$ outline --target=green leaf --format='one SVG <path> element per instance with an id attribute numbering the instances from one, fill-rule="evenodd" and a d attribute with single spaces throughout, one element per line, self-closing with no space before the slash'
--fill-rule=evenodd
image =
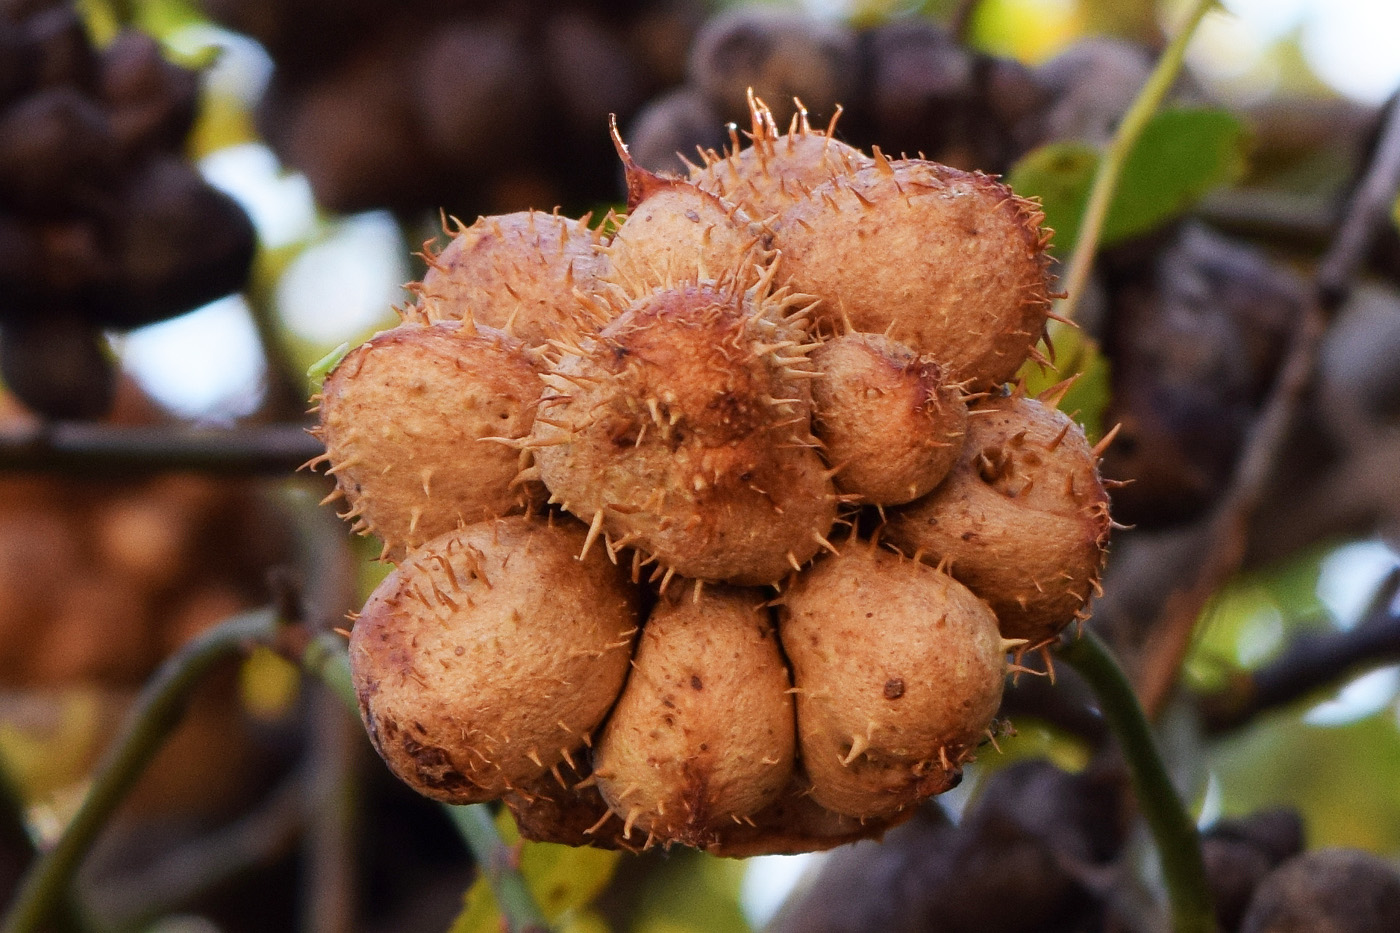
<path id="1" fill-rule="evenodd" d="M 1201 109 L 1164 110 L 1151 119 L 1126 159 L 1102 232 L 1101 245 L 1107 245 L 1150 231 L 1190 210 L 1208 191 L 1237 179 L 1244 170 L 1247 133 L 1241 121 L 1225 111 Z M 1037 148 L 1020 159 L 1007 178 L 1019 195 L 1041 197 L 1048 225 L 1056 231 L 1055 250 L 1061 257 L 1069 254 L 1078 238 L 1079 227 L 1100 157 L 1098 150 L 1082 142 L 1058 142 Z"/>
<path id="2" fill-rule="evenodd" d="M 509 845 L 521 845 L 519 868 L 546 918 L 564 933 L 602 933 L 607 928 L 601 917 L 584 910 L 606 887 L 615 872 L 621 852 L 521 841 L 518 831 L 508 811 L 502 810 L 496 821 L 503 840 Z M 449 933 L 498 933 L 502 929 L 500 913 L 493 894 L 484 877 L 479 876 L 465 894 L 463 910 L 452 924 Z"/>
<path id="3" fill-rule="evenodd" d="M 1108 426 L 1103 425 L 1103 416 L 1111 397 L 1111 383 L 1109 362 L 1096 343 L 1075 327 L 1052 326 L 1051 338 L 1055 351 L 1055 368 L 1042 367 L 1033 361 L 1027 361 L 1017 376 L 1025 382 L 1027 394 L 1038 395 L 1070 376 L 1078 374 L 1079 378 L 1064 395 L 1057 407 L 1084 427 L 1086 435 L 1091 441 L 1098 441 Z"/>
<path id="4" fill-rule="evenodd" d="M 347 341 L 339 345 L 311 366 L 307 372 L 307 377 L 319 385 L 348 353 L 351 347 Z"/>

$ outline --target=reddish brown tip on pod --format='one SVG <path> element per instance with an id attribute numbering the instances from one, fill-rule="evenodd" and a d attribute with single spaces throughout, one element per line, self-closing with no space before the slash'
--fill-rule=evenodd
<path id="1" fill-rule="evenodd" d="M 373 744 L 396 775 L 424 795 L 454 804 L 488 800 L 543 774 L 583 745 L 620 694 L 639 617 L 637 592 L 598 551 L 579 561 L 586 530 L 573 522 L 548 524 L 539 518 L 515 517 L 476 524 L 437 538 L 415 551 L 375 590 L 355 624 L 350 641 L 350 663 L 361 712 Z"/>
<path id="2" fill-rule="evenodd" d="M 1107 495 L 1098 477 L 1095 457 L 1082 429 L 1067 416 L 1030 397 L 1014 396 L 986 401 L 972 408 L 966 446 L 951 474 L 931 495 L 892 512 L 886 535 L 893 544 L 932 563 L 947 562 L 951 574 L 992 605 L 1006 638 L 1025 638 L 1032 646 L 1045 642 L 1085 611 L 1104 559 L 1110 526 Z"/>
<path id="3" fill-rule="evenodd" d="M 852 539 L 842 547 L 840 556 L 825 555 L 795 579 L 779 604 L 781 640 L 793 667 L 801 754 L 816 802 L 833 811 L 861 818 L 887 818 L 925 797 L 951 788 L 959 780 L 960 766 L 988 728 L 1000 704 L 1006 667 L 1005 647 L 990 608 L 959 583 L 939 571 L 872 544 Z"/>
<path id="4" fill-rule="evenodd" d="M 542 386 L 535 366 L 519 342 L 491 328 L 446 322 L 432 325 L 408 324 L 380 333 L 348 354 L 328 376 L 322 390 L 318 436 L 325 442 L 330 469 L 350 508 L 342 517 L 357 519 L 357 530 L 378 535 L 384 541 L 386 557 L 397 560 L 408 550 L 460 525 L 520 511 L 541 497 L 537 486 L 515 484 L 520 462 L 519 448 L 500 442 L 529 436 Z"/>

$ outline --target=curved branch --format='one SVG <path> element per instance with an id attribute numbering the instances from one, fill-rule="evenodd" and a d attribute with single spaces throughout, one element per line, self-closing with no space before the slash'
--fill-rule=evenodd
<path id="1" fill-rule="evenodd" d="M 1175 933 L 1214 933 L 1216 927 L 1197 828 L 1172 784 L 1131 684 L 1102 641 L 1090 630 L 1078 639 L 1061 647 L 1059 654 L 1089 683 L 1099 700 L 1100 706 L 1128 764 L 1135 796 L 1158 849 L 1172 914 L 1172 927 Z"/>
<path id="2" fill-rule="evenodd" d="M 182 716 L 188 700 L 205 675 L 216 663 L 245 649 L 250 643 L 274 641 L 278 628 L 277 615 L 268 609 L 237 615 L 199 635 L 166 661 L 143 689 L 117 737 L 98 768 L 91 789 L 56 844 L 35 863 L 5 915 L 0 933 L 31 933 L 45 928 L 52 910 L 57 906 L 85 854 Z"/>

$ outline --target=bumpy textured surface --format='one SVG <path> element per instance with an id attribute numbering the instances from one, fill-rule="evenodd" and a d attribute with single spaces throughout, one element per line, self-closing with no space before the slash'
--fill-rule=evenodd
<path id="1" fill-rule="evenodd" d="M 895 505 L 915 500 L 932 490 L 957 461 L 966 429 L 967 412 L 959 390 L 943 383 L 940 366 L 882 335 L 851 333 L 827 341 L 810 355 L 822 377 L 813 383 L 814 433 L 822 441 L 828 462 L 841 469 L 834 477 L 837 488 L 866 504 Z"/>
<path id="2" fill-rule="evenodd" d="M 1013 396 L 985 401 L 972 409 L 964 452 L 951 474 L 932 494 L 892 514 L 887 539 L 908 553 L 934 564 L 946 561 L 949 572 L 993 606 L 1006 638 L 1025 638 L 1032 646 L 1047 641 L 1081 614 L 1097 585 L 1110 527 L 1107 495 L 1097 475 L 1095 456 L 1080 427 L 1062 413 L 1032 398 Z"/>
<path id="3" fill-rule="evenodd" d="M 678 600 L 660 600 L 646 623 L 626 687 L 596 745 L 594 767 L 602 795 L 614 812 L 623 815 L 625 839 L 634 826 L 645 834 L 702 848 L 719 840 L 721 831 L 775 801 L 792 778 L 795 740 L 790 682 L 762 591 L 713 587 L 693 596 L 687 587 Z"/>
<path id="4" fill-rule="evenodd" d="M 470 318 L 481 324 L 504 330 L 531 346 L 541 346 L 563 330 L 573 329 L 583 309 L 576 293 L 594 292 L 607 269 L 607 259 L 598 250 L 602 237 L 582 221 L 536 211 L 524 211 L 496 217 L 481 217 L 469 227 L 458 226 L 445 249 L 435 255 L 424 253 L 430 267 L 417 289 L 419 302 L 407 312 L 408 320 L 458 321 Z"/>
<path id="5" fill-rule="evenodd" d="M 1005 648 L 990 608 L 950 576 L 871 543 L 852 539 L 841 546 L 841 556 L 824 556 L 783 594 L 779 604 L 782 641 L 793 667 L 801 752 L 815 800 L 827 808 L 856 817 L 886 817 L 931 794 L 945 790 L 957 783 L 959 768 L 989 726 L 1000 702 L 1005 671 Z"/>
<path id="6" fill-rule="evenodd" d="M 738 207 L 759 221 L 772 219 L 815 189 L 837 177 L 848 176 L 874 162 L 858 150 L 808 125 L 806 112 L 796 115 L 789 132 L 780 134 L 767 107 L 751 99 L 751 112 L 753 116 L 752 145 L 723 157 L 713 152 L 706 153 L 705 166 L 692 172 L 691 181 Z"/>
<path id="7" fill-rule="evenodd" d="M 780 215 L 774 225 L 774 247 L 783 253 L 783 269 L 791 288 L 823 298 L 816 314 L 838 328 L 884 334 L 943 364 L 952 381 L 967 381 L 972 389 L 985 389 L 1011 379 L 1043 334 L 1049 306 L 1041 215 L 1036 204 L 1015 197 L 1009 188 L 990 177 L 919 160 L 877 160 L 874 165 L 824 184 Z"/>
<path id="8" fill-rule="evenodd" d="M 808 430 L 810 364 L 805 355 L 805 330 L 791 318 L 783 319 L 784 301 L 759 289 L 744 292 L 731 282 L 723 286 L 689 284 L 647 294 L 557 366 L 547 378 L 554 391 L 542 405 L 533 436 L 540 476 L 562 507 L 606 532 L 611 547 L 627 545 L 654 558 L 663 570 L 698 579 L 757 585 L 774 583 L 815 554 L 836 518 L 837 503 L 828 474 Z"/>
<path id="9" fill-rule="evenodd" d="M 491 328 L 447 322 L 429 325 L 405 324 L 379 334 L 349 353 L 326 379 L 321 395 L 321 423 L 317 434 L 327 445 L 326 459 L 349 508 L 343 517 L 359 519 L 359 529 L 382 538 L 385 556 L 397 561 L 410 549 L 459 526 L 522 510 L 540 497 L 538 487 L 514 483 L 519 471 L 520 452 L 502 441 L 529 435 L 541 389 L 536 367 L 518 342 Z"/>
<path id="10" fill-rule="evenodd" d="M 552 215 L 529 213 L 479 220 L 436 257 L 406 324 L 351 354 L 326 381 L 322 435 L 353 516 L 385 535 L 399 567 L 375 594 L 355 628 L 356 677 L 372 739 L 393 769 L 423 793 L 455 802 L 503 797 L 527 839 L 627 849 L 683 844 L 728 857 L 808 851 L 881 835 L 929 796 L 949 789 L 995 724 L 1009 653 L 1039 647 L 1088 607 L 1110 526 L 1094 450 L 1064 415 L 1003 388 L 1041 338 L 1049 310 L 1040 212 L 993 179 L 918 160 L 871 158 L 810 127 L 800 106 L 786 134 L 760 99 L 750 98 L 753 146 L 705 153 L 687 181 L 641 170 L 613 128 L 628 187 L 629 216 L 589 229 Z M 482 518 L 521 508 L 542 513 L 469 525 L 467 505 L 439 509 L 448 486 Z M 840 548 L 830 540 L 838 523 L 852 530 Z M 638 607 L 655 607 L 636 640 Z"/>
<path id="11" fill-rule="evenodd" d="M 759 277 L 754 267 L 766 265 L 770 258 L 766 248 L 770 236 L 765 227 L 752 222 L 748 214 L 700 187 L 681 180 L 661 178 L 627 162 L 629 213 L 606 249 L 610 263 L 609 280 L 634 294 L 651 286 L 688 281 L 714 281 L 724 276 L 737 276 L 746 283 Z"/>
<path id="12" fill-rule="evenodd" d="M 349 655 L 362 716 L 376 749 L 400 778 L 426 796 L 456 804 L 494 799 L 518 784 L 538 777 L 583 746 L 621 692 L 639 618 L 638 593 L 597 550 L 580 562 L 585 528 L 520 516 L 475 524 L 433 540 L 415 552 L 379 585 L 354 624 Z"/>

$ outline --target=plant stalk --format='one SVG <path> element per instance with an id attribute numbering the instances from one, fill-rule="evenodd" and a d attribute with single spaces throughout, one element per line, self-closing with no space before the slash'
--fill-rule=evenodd
<path id="1" fill-rule="evenodd" d="M 445 806 L 446 810 L 473 853 L 496 899 L 509 933 L 547 933 L 549 926 L 517 867 L 515 853 L 506 845 L 497 831 L 489 808 L 482 803 L 466 806 Z"/>
<path id="2" fill-rule="evenodd" d="M 143 689 L 117 737 L 100 764 L 83 803 L 53 848 L 43 854 L 28 871 L 18 893 L 5 914 L 0 933 L 32 933 L 49 928 L 50 916 L 68 890 L 81 861 L 105 825 L 179 721 L 190 698 L 206 673 L 218 662 L 241 651 L 252 642 L 272 642 L 279 626 L 277 615 L 269 609 L 236 615 L 196 637 L 161 666 Z"/>
<path id="3" fill-rule="evenodd" d="M 1134 793 L 1158 850 L 1167 890 L 1173 933 L 1216 933 L 1216 923 L 1206 879 L 1198 829 L 1173 786 L 1133 687 L 1105 644 L 1092 631 L 1086 630 L 1080 638 L 1061 647 L 1058 655 L 1075 668 L 1093 690 L 1110 729 L 1117 739 L 1129 768 Z"/>
<path id="4" fill-rule="evenodd" d="M 1055 312 L 1061 317 L 1072 321 L 1089 279 L 1104 225 L 1115 195 L 1123 168 L 1144 128 L 1156 112 L 1181 70 L 1186 49 L 1197 27 L 1206 14 L 1217 4 L 1217 0 L 1196 0 L 1185 23 L 1163 52 L 1123 119 L 1099 162 L 1080 227 L 1080 232 L 1069 260 L 1062 287 L 1065 297 L 1057 301 Z"/>

